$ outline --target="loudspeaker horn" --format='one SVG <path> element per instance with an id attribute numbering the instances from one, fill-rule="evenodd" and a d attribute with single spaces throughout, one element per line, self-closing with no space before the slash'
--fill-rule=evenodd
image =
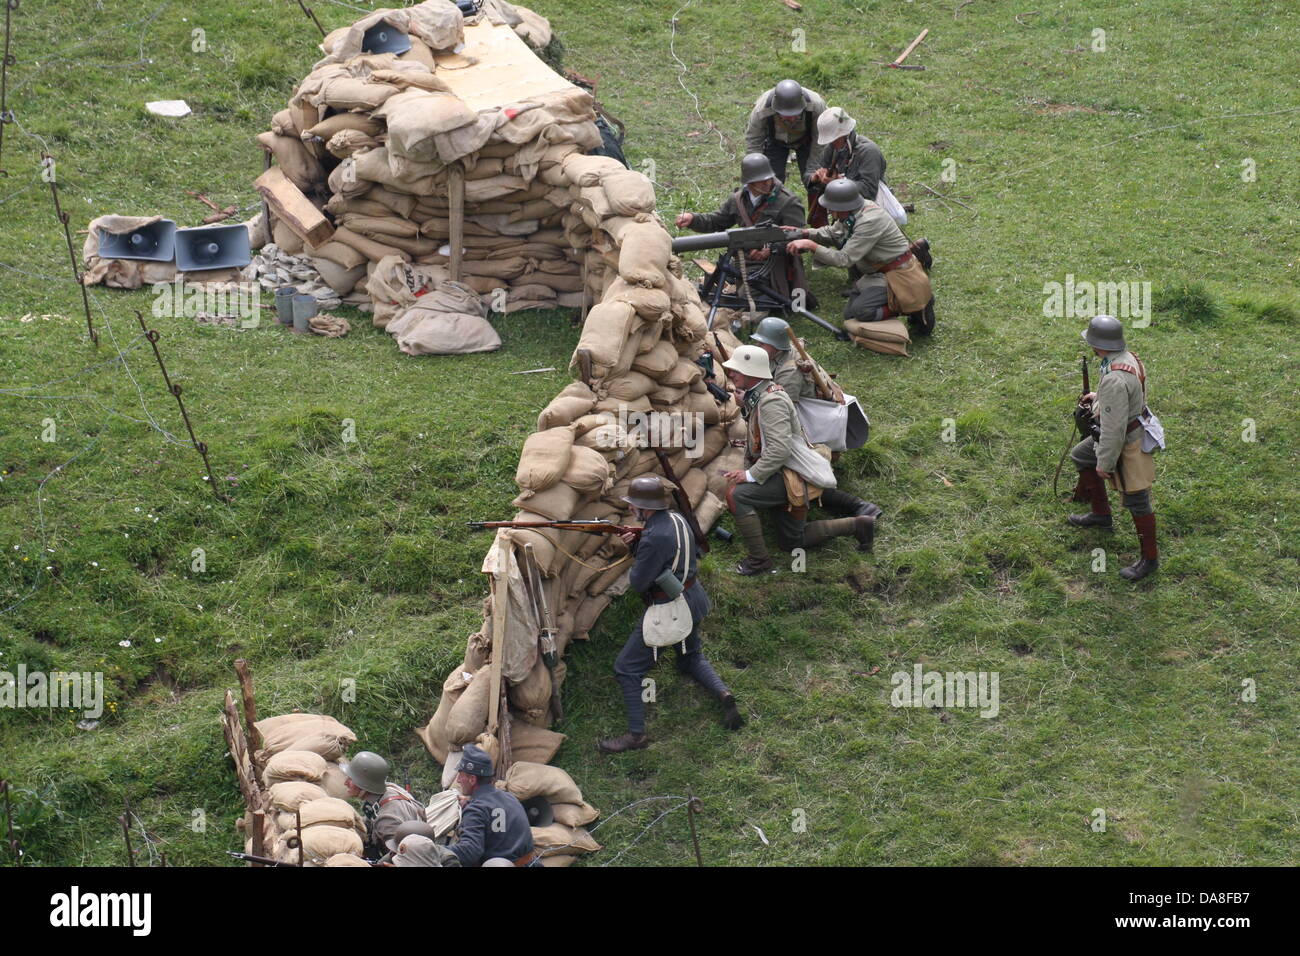
<path id="1" fill-rule="evenodd" d="M 184 272 L 231 268 L 241 268 L 250 264 L 252 256 L 248 230 L 243 224 L 179 229 L 175 233 L 175 257 L 178 270 Z"/>
<path id="2" fill-rule="evenodd" d="M 408 36 L 385 21 L 382 21 L 364 33 L 362 41 L 362 53 L 377 54 L 388 53 L 399 54 L 409 51 L 412 45 Z"/>
<path id="3" fill-rule="evenodd" d="M 162 219 L 134 231 L 116 234 L 100 231 L 97 256 L 101 258 L 159 261 L 170 261 L 174 257 L 176 226 L 173 220 Z"/>

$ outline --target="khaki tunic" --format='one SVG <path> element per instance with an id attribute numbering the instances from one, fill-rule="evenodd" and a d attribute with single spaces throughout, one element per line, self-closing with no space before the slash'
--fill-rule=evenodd
<path id="1" fill-rule="evenodd" d="M 749 410 L 746 443 L 746 460 L 749 473 L 755 484 L 761 484 L 784 468 L 789 459 L 796 431 L 800 428 L 793 400 L 783 387 L 770 380 L 755 385 L 745 396 L 745 407 Z"/>
<path id="2" fill-rule="evenodd" d="M 773 381 L 782 386 L 795 403 L 807 398 L 817 398 L 817 392 L 812 376 L 801 371 L 797 365 L 799 357 L 793 349 L 780 354 L 782 357 L 779 364 L 774 368 Z"/>
<path id="3" fill-rule="evenodd" d="M 1141 451 L 1141 441 L 1144 431 L 1140 426 L 1128 432 L 1129 423 L 1138 418 L 1147 405 L 1141 377 L 1129 368 L 1146 370 L 1131 352 L 1125 351 L 1103 359 L 1096 397 L 1093 402 L 1093 414 L 1100 427 L 1100 438 L 1096 441 L 1095 451 L 1098 469 L 1112 474 L 1111 486 L 1130 494 L 1151 487 L 1155 476 L 1154 455 Z M 1124 474 L 1123 488 L 1119 485 L 1116 466 L 1118 460 Z"/>
<path id="4" fill-rule="evenodd" d="M 425 807 L 402 787 L 388 782 L 385 794 L 373 806 L 374 816 L 370 823 L 369 843 L 386 851 L 386 841 L 395 835 L 396 831 L 402 823 L 414 820 L 425 821 Z"/>
<path id="5" fill-rule="evenodd" d="M 874 287 L 887 289 L 891 310 L 896 314 L 906 314 L 922 310 L 932 296 L 932 288 L 927 274 L 915 258 L 888 273 L 876 271 L 878 267 L 889 263 L 909 251 L 910 243 L 892 217 L 874 202 L 869 201 L 851 217 L 806 232 L 807 237 L 819 243 L 813 254 L 815 262 L 824 266 L 859 269 L 864 275 L 854 284 L 858 292 Z"/>
<path id="6" fill-rule="evenodd" d="M 815 145 L 816 124 L 819 117 L 827 108 L 825 100 L 818 93 L 805 88 L 805 109 L 799 122 L 786 129 L 774 120 L 778 112 L 771 105 L 775 91 L 775 86 L 759 96 L 751 112 L 745 132 L 746 152 L 763 152 L 769 137 L 769 124 L 772 128 L 772 136 L 779 142 L 788 143 L 793 147 L 802 143 L 811 136 Z"/>
<path id="7" fill-rule="evenodd" d="M 755 222 L 770 219 L 774 225 L 806 226 L 806 214 L 802 203 L 786 186 L 778 184 L 767 197 L 763 197 L 757 206 L 751 206 L 747 190 L 743 187 L 730 195 L 716 212 L 704 214 L 698 213 L 694 214 L 689 228 L 694 232 L 705 233 L 722 231 L 746 223 L 746 216 L 742 215 L 741 203 L 745 204 L 744 212 L 748 214 L 748 219 Z"/>

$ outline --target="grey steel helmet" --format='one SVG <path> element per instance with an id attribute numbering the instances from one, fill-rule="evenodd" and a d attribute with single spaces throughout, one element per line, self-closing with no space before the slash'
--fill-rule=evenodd
<path id="1" fill-rule="evenodd" d="M 674 486 L 654 475 L 645 475 L 633 479 L 628 489 L 629 493 L 621 499 L 640 508 L 650 510 L 665 510 L 670 508 L 672 504 L 671 488 Z"/>
<path id="2" fill-rule="evenodd" d="M 1126 348 L 1124 340 L 1122 324 L 1114 317 L 1107 315 L 1097 315 L 1091 319 L 1087 328 L 1080 334 L 1087 344 L 1095 348 L 1107 351 L 1122 351 Z"/>
<path id="3" fill-rule="evenodd" d="M 851 212 L 862 208 L 865 202 L 855 182 L 846 178 L 835 179 L 827 185 L 819 200 L 823 207 L 831 211 Z"/>
<path id="4" fill-rule="evenodd" d="M 760 321 L 754 333 L 750 336 L 751 340 L 771 346 L 781 351 L 788 351 L 791 347 L 789 335 L 790 325 L 784 319 L 774 316 L 769 316 Z"/>
<path id="5" fill-rule="evenodd" d="M 385 842 L 387 849 L 395 854 L 403 840 L 408 836 L 420 836 L 435 840 L 438 834 L 435 828 L 426 822 L 418 820 L 410 820 L 399 825 L 392 835 Z"/>
<path id="6" fill-rule="evenodd" d="M 742 158 L 741 167 L 741 176 L 742 186 L 755 182 L 776 178 L 770 161 L 764 154 L 755 152 L 747 154 Z"/>
<path id="7" fill-rule="evenodd" d="M 803 87 L 796 81 L 791 79 L 787 79 L 779 82 L 775 87 L 771 105 L 780 115 L 788 117 L 797 115 L 805 111 L 805 99 Z"/>
<path id="8" fill-rule="evenodd" d="M 356 787 L 369 793 L 382 794 L 386 791 L 386 779 L 390 768 L 388 762 L 381 756 L 373 752 L 363 751 L 358 753 L 349 761 L 339 763 L 340 768 Z"/>

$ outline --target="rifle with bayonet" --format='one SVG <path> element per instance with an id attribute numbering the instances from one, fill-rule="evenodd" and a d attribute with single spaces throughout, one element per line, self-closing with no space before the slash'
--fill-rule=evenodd
<path id="1" fill-rule="evenodd" d="M 1100 425 L 1095 419 L 1090 402 L 1085 399 L 1091 393 L 1088 360 L 1085 355 L 1081 360 L 1082 389 L 1072 413 L 1076 430 L 1080 439 L 1092 438 L 1096 441 L 1100 436 Z M 1059 495 L 1058 488 L 1059 478 L 1066 458 L 1074 443 L 1074 437 L 1072 433 L 1058 462 L 1053 481 L 1053 496 Z M 1080 478 L 1074 489 L 1071 500 L 1085 502 L 1089 500 Z"/>
<path id="2" fill-rule="evenodd" d="M 638 536 L 645 530 L 640 526 L 619 525 L 604 519 L 576 519 L 565 521 L 471 521 L 466 523 L 473 530 L 519 529 L 531 530 L 551 529 L 563 531 L 577 531 L 585 533 L 618 535 L 629 534 Z"/>
<path id="3" fill-rule="evenodd" d="M 675 254 L 712 249 L 723 249 L 715 267 L 700 285 L 699 293 L 702 300 L 709 303 L 707 327 L 712 328 L 716 313 L 725 298 L 729 307 L 746 308 L 749 302 L 740 295 L 740 286 L 747 284 L 756 307 L 767 310 L 781 309 L 807 318 L 842 340 L 849 340 L 848 334 L 777 291 L 767 279 L 778 258 L 770 256 L 765 261 L 746 262 L 743 268 L 735 263 L 749 252 L 766 248 L 774 252 L 782 252 L 790 241 L 796 238 L 795 234 L 765 220 L 753 226 L 735 228 L 719 232 L 677 237 L 672 240 L 672 250 Z M 728 295 L 723 292 L 728 281 L 736 286 L 737 292 Z"/>
<path id="4" fill-rule="evenodd" d="M 228 855 L 239 860 L 268 867 L 296 867 L 298 864 L 290 863 L 286 863 L 270 858 L 262 857 L 246 853 L 231 851 L 226 851 Z"/>

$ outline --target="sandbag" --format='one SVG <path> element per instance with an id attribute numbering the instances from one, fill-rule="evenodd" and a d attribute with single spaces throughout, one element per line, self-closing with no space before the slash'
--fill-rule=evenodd
<path id="1" fill-rule="evenodd" d="M 605 193 L 610 207 L 616 216 L 632 216 L 638 213 L 652 213 L 655 209 L 655 196 L 653 184 L 642 172 L 624 169 L 602 177 L 601 186 Z"/>
<path id="2" fill-rule="evenodd" d="M 275 156 L 276 163 L 280 166 L 285 176 L 303 193 L 310 194 L 316 191 L 326 178 L 325 172 L 319 161 L 309 151 L 300 138 L 267 132 L 257 135 L 258 142 Z"/>
<path id="3" fill-rule="evenodd" d="M 609 490 L 613 483 L 611 476 L 609 463 L 603 454 L 595 449 L 576 444 L 572 447 L 569 466 L 562 478 L 563 482 L 585 495 L 598 496 Z"/>
<path id="4" fill-rule="evenodd" d="M 505 777 L 505 789 L 522 801 L 537 797 L 544 797 L 550 804 L 565 803 L 579 805 L 583 803 L 582 793 L 570 775 L 559 767 L 528 762 L 514 761 Z"/>
<path id="5" fill-rule="evenodd" d="M 363 839 L 354 829 L 323 825 L 304 830 L 302 836 L 303 866 L 323 866 L 328 859 L 340 854 L 362 855 L 364 847 Z M 289 849 L 288 860 L 296 860 L 298 849 Z"/>
<path id="6" fill-rule="evenodd" d="M 462 668 L 458 665 L 444 682 L 438 707 L 426 726 L 417 731 L 417 735 L 424 743 L 429 752 L 440 762 L 446 763 L 450 747 L 446 727 L 447 721 L 454 706 L 463 694 L 469 683 Z"/>
<path id="7" fill-rule="evenodd" d="M 599 817 L 599 811 L 594 807 L 584 802 L 572 803 L 557 803 L 551 800 L 551 808 L 553 812 L 555 821 L 569 827 L 584 827 L 593 822 Z"/>
<path id="8" fill-rule="evenodd" d="M 293 780 L 275 784 L 269 788 L 270 805 L 275 810 L 292 812 L 305 802 L 328 797 L 326 791 L 317 784 L 299 780 Z"/>
<path id="9" fill-rule="evenodd" d="M 569 182 L 578 187 L 587 187 L 598 186 L 605 176 L 625 172 L 627 167 L 611 157 L 580 154 L 574 153 L 564 158 L 561 164 L 566 178 Z"/>
<path id="10" fill-rule="evenodd" d="M 679 357 L 671 342 L 661 339 L 648 350 L 639 354 L 632 365 L 632 369 L 658 380 L 665 375 L 677 365 Z"/>
<path id="11" fill-rule="evenodd" d="M 328 797 L 304 802 L 298 807 L 303 831 L 310 827 L 327 825 L 355 829 L 363 838 L 366 834 L 366 823 L 362 815 L 346 800 Z"/>
<path id="12" fill-rule="evenodd" d="M 349 853 L 340 853 L 330 857 L 326 861 L 324 867 L 359 867 L 368 868 L 372 865 L 366 861 L 361 857 L 357 855 Z"/>
<path id="13" fill-rule="evenodd" d="M 568 425 L 590 412 L 596 401 L 596 396 L 586 384 L 581 382 L 572 382 L 556 395 L 539 415 L 537 421 L 537 428 L 539 432 L 559 426 Z"/>
<path id="14" fill-rule="evenodd" d="M 584 828 L 572 828 L 556 822 L 546 827 L 531 827 L 535 847 L 540 851 L 562 851 L 568 854 L 596 852 L 602 848 Z"/>
<path id="15" fill-rule="evenodd" d="M 633 224 L 624 230 L 622 246 L 619 254 L 618 273 L 625 282 L 646 287 L 663 288 L 667 283 L 666 272 L 671 252 L 671 237 L 662 226 L 654 222 Z"/>
<path id="16" fill-rule="evenodd" d="M 513 760 L 544 764 L 550 762 L 567 736 L 523 722 L 516 722 L 511 725 L 511 751 Z"/>
<path id="17" fill-rule="evenodd" d="M 881 321 L 866 322 L 850 319 L 844 319 L 843 326 L 857 345 L 884 354 L 908 356 L 907 347 L 911 340 L 906 324 L 900 319 L 888 319 Z"/>
<path id="18" fill-rule="evenodd" d="M 329 762 L 326 766 L 326 770 L 318 784 L 325 792 L 326 796 L 345 799 L 351 796 L 347 786 L 348 778 L 337 763 Z"/>
<path id="19" fill-rule="evenodd" d="M 436 311 L 424 308 L 417 303 L 403 314 L 408 320 L 394 336 L 400 350 L 407 355 L 455 355 L 494 351 L 502 346 L 501 339 L 491 323 L 479 315 Z"/>
<path id="20" fill-rule="evenodd" d="M 565 521 L 573 517 L 582 497 L 581 492 L 562 482 L 558 482 L 551 487 L 541 492 L 525 491 L 512 501 L 512 506 L 518 509 L 524 509 L 543 516 L 548 520 Z"/>
<path id="21" fill-rule="evenodd" d="M 448 713 L 445 730 L 448 741 L 453 744 L 461 745 L 473 742 L 486 728 L 489 710 L 489 699 L 491 691 L 490 669 L 485 667 L 479 670 Z"/>
<path id="22" fill-rule="evenodd" d="M 552 686 L 550 671 L 546 666 L 544 661 L 539 658 L 523 681 L 508 687 L 508 698 L 512 706 L 522 711 L 539 711 L 543 716 L 550 702 Z"/>
<path id="23" fill-rule="evenodd" d="M 537 432 L 527 438 L 521 452 L 515 478 L 516 484 L 527 491 L 537 492 L 546 490 L 558 482 L 563 477 L 569 466 L 574 438 L 574 430 L 566 425 Z"/>
<path id="24" fill-rule="evenodd" d="M 578 353 L 585 350 L 591 357 L 593 377 L 604 378 L 629 368 L 636 354 L 635 349 L 624 364 L 624 350 L 633 331 L 638 325 L 637 314 L 631 305 L 621 302 L 602 302 L 592 308 L 584 325 L 569 368 L 575 372 L 579 370 Z"/>
<path id="25" fill-rule="evenodd" d="M 295 780 L 303 780 L 317 784 L 324 777 L 327 761 L 315 752 L 287 750 L 274 755 L 266 762 L 263 774 L 263 782 L 268 788 L 278 783 Z"/>

